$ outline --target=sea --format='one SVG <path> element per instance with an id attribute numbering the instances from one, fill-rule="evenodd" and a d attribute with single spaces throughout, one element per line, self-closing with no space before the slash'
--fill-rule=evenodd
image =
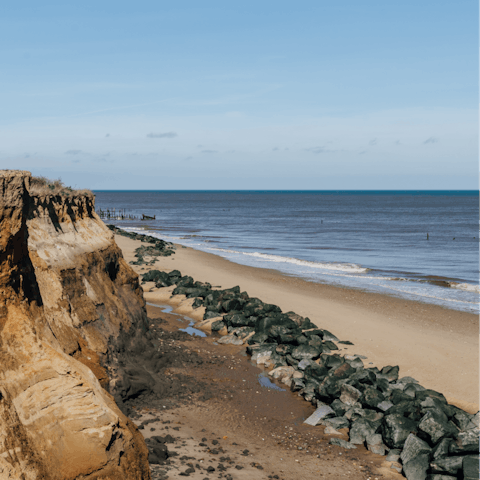
<path id="1" fill-rule="evenodd" d="M 127 230 L 142 233 L 224 257 L 239 264 L 278 270 L 284 274 L 317 282 L 384 294 L 434 304 L 461 311 L 479 313 L 479 192 L 475 191 L 95 191 L 97 211 L 111 216 L 104 221 Z M 143 214 L 156 219 L 141 220 Z"/>

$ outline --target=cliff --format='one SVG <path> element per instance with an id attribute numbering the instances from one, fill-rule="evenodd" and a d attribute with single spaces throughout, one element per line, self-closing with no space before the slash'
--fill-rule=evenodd
<path id="1" fill-rule="evenodd" d="M 109 339 L 114 342 L 121 329 L 144 328 L 146 319 L 144 303 L 137 276 L 126 263 L 110 232 L 94 212 L 94 197 L 86 195 L 54 196 L 31 196 L 29 192 L 30 173 L 20 171 L 0 171 L 0 479 L 79 479 L 149 479 L 148 453 L 143 439 L 132 423 L 118 408 L 108 391 L 108 374 L 102 365 Z"/>

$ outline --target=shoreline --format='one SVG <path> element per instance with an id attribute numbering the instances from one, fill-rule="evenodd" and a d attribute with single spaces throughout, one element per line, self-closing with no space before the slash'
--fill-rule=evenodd
<path id="1" fill-rule="evenodd" d="M 299 278 L 310 283 L 319 283 L 324 285 L 393 297 L 403 301 L 408 301 L 437 306 L 445 309 L 480 315 L 479 302 L 480 288 L 475 278 L 448 275 L 440 273 L 419 273 L 414 270 L 398 270 L 389 266 L 384 268 L 361 263 L 354 259 L 337 262 L 331 259 L 324 262 L 306 260 L 299 257 L 291 257 L 285 254 L 278 254 L 264 251 L 260 252 L 252 247 L 229 247 L 220 248 L 216 243 L 205 243 L 216 240 L 204 240 L 204 242 L 190 244 L 196 235 L 175 236 L 172 232 L 166 233 L 159 227 L 138 225 L 131 227 L 119 225 L 119 228 L 126 228 L 135 233 L 153 236 L 175 244 L 220 257 L 235 264 L 268 270 L 273 270 L 284 276 Z M 317 276 L 315 268 L 301 271 L 295 271 L 298 265 L 307 267 L 325 263 L 327 270 L 321 270 Z M 174 243 L 186 239 L 188 243 Z M 333 270 L 329 270 L 331 265 L 338 265 Z M 251 260 L 251 256 L 255 256 L 255 261 Z M 253 251 L 243 251 L 247 248 Z M 197 236 L 207 238 L 202 235 Z"/>
<path id="2" fill-rule="evenodd" d="M 469 411 L 478 411 L 478 315 L 452 310 L 439 306 L 348 288 L 310 282 L 299 278 L 287 276 L 275 270 L 269 270 L 237 264 L 213 254 L 177 245 L 176 253 L 171 257 L 159 257 L 151 269 L 170 270 L 177 269 L 196 280 L 227 288 L 239 285 L 241 289 L 269 303 L 279 305 L 283 311 L 292 311 L 309 318 L 320 327 L 329 330 L 343 340 L 354 342 L 353 346 L 344 345 L 343 354 L 360 354 L 369 357 L 366 361 L 371 366 L 400 365 L 401 376 L 412 376 L 426 387 L 442 392 L 450 402 Z M 128 262 L 134 259 L 134 250 L 138 245 L 138 241 L 116 235 L 115 239 Z M 144 295 L 148 302 L 166 304 L 155 293 L 146 291 Z M 138 273 L 145 273 L 146 269 L 133 266 Z"/>

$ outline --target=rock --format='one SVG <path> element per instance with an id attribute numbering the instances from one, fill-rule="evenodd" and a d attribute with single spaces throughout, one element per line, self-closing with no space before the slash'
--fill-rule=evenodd
<path id="1" fill-rule="evenodd" d="M 443 457 L 448 456 L 449 452 L 450 446 L 453 442 L 453 439 L 449 438 L 444 438 L 434 447 L 433 452 L 433 458 L 435 459 L 439 457 Z"/>
<path id="2" fill-rule="evenodd" d="M 427 443 L 420 439 L 414 434 L 410 434 L 407 438 L 405 442 L 404 447 L 400 456 L 403 464 L 406 464 L 419 455 L 425 454 L 429 455 L 432 449 Z"/>
<path id="3" fill-rule="evenodd" d="M 382 375 L 384 375 L 388 378 L 389 382 L 394 382 L 398 380 L 399 368 L 399 366 L 385 366 L 387 367 L 383 367 L 381 371 Z"/>
<path id="4" fill-rule="evenodd" d="M 372 452 L 373 453 L 384 456 L 387 450 L 387 448 L 383 443 L 383 442 L 381 434 L 374 434 L 366 437 L 367 446 L 368 450 Z"/>
<path id="5" fill-rule="evenodd" d="M 377 408 L 383 412 L 387 412 L 390 408 L 394 406 L 393 403 L 387 400 L 384 400 L 377 405 Z"/>
<path id="6" fill-rule="evenodd" d="M 470 456 L 471 455 L 464 457 L 463 464 L 463 480 L 479 480 L 479 455 L 474 456 L 476 455 Z"/>
<path id="7" fill-rule="evenodd" d="M 323 425 L 330 426 L 336 429 L 347 428 L 350 426 L 350 421 L 344 417 L 335 417 L 331 418 L 328 418 L 322 421 Z"/>
<path id="8" fill-rule="evenodd" d="M 290 378 L 286 377 L 281 381 L 287 385 L 290 385 L 290 388 L 292 392 L 299 391 L 305 388 L 305 384 L 303 379 L 295 378 Z"/>
<path id="9" fill-rule="evenodd" d="M 399 449 L 391 449 L 388 453 L 385 460 L 388 461 L 394 462 L 398 462 L 398 461 L 400 457 L 401 450 Z"/>
<path id="10" fill-rule="evenodd" d="M 308 366 L 317 365 L 313 360 L 307 358 L 302 360 L 301 360 L 298 365 L 298 369 L 302 371 L 306 370 Z"/>
<path id="11" fill-rule="evenodd" d="M 322 420 L 329 417 L 333 417 L 335 414 L 334 410 L 327 405 L 323 404 L 318 407 L 314 413 L 303 422 L 307 424 L 314 426 L 318 425 L 320 422 Z"/>
<path id="12" fill-rule="evenodd" d="M 340 399 L 335 399 L 330 406 L 335 412 L 337 416 L 343 416 L 349 407 L 343 403 Z"/>
<path id="13" fill-rule="evenodd" d="M 366 387 L 363 393 L 361 400 L 362 405 L 367 406 L 374 408 L 377 408 L 378 405 L 385 400 L 384 396 L 380 391 L 373 387 Z"/>
<path id="14" fill-rule="evenodd" d="M 454 415 L 452 419 L 461 431 L 466 431 L 474 429 L 479 427 L 478 422 L 478 412 L 475 416 L 459 409 Z"/>
<path id="15" fill-rule="evenodd" d="M 449 457 L 438 457 L 433 460 L 430 465 L 433 471 L 437 473 L 446 473 L 450 474 L 455 475 L 461 471 L 463 465 L 463 461 L 464 457 L 458 456 L 453 456 Z"/>
<path id="16" fill-rule="evenodd" d="M 427 476 L 427 472 L 429 465 L 429 459 L 428 454 L 420 454 L 411 460 L 407 463 L 403 465 L 403 471 L 407 479 L 408 480 L 426 480 Z"/>
<path id="17" fill-rule="evenodd" d="M 367 420 L 360 418 L 352 423 L 349 433 L 349 438 L 351 443 L 356 444 L 364 444 L 366 438 L 375 434 L 375 427 Z"/>
<path id="18" fill-rule="evenodd" d="M 444 437 L 455 435 L 458 431 L 458 430 L 452 422 L 449 422 L 447 416 L 441 411 L 436 409 L 432 409 L 423 416 L 418 426 L 419 429 L 427 434 L 430 438 L 432 443 L 435 444 Z"/>
<path id="19" fill-rule="evenodd" d="M 393 414 L 385 416 L 383 426 L 383 435 L 384 441 L 389 448 L 403 448 L 406 440 L 410 433 L 417 433 L 417 427 L 416 422 L 399 414 Z"/>
<path id="20" fill-rule="evenodd" d="M 326 330 L 322 330 L 323 338 L 324 341 L 334 341 L 338 342 L 339 340 L 337 337 L 330 332 Z"/>
<path id="21" fill-rule="evenodd" d="M 268 374 L 268 375 L 273 377 L 273 378 L 281 380 L 285 377 L 287 376 L 291 378 L 295 370 L 293 367 L 289 366 L 282 366 L 271 370 Z"/>
<path id="22" fill-rule="evenodd" d="M 479 451 L 479 433 L 477 429 L 461 432 L 456 435 L 455 441 L 450 444 L 450 454 L 469 453 L 469 452 L 476 453 Z"/>
<path id="23" fill-rule="evenodd" d="M 403 391 L 404 394 L 410 396 L 411 398 L 415 398 L 416 396 L 416 392 L 418 391 L 425 390 L 425 388 L 418 384 L 412 383 L 406 385 Z"/>
<path id="24" fill-rule="evenodd" d="M 335 445 L 342 447 L 346 449 L 354 449 L 357 447 L 351 443 L 346 441 L 342 439 L 337 438 L 333 437 L 335 438 L 331 438 L 329 441 L 330 444 Z"/>
<path id="25" fill-rule="evenodd" d="M 343 384 L 340 388 L 341 393 L 340 400 L 344 404 L 350 406 L 354 405 L 358 401 L 363 394 L 358 390 L 352 386 L 347 384 Z"/>
<path id="26" fill-rule="evenodd" d="M 297 360 L 312 359 L 319 358 L 321 351 L 317 348 L 310 345 L 302 345 L 294 348 L 291 354 L 293 358 Z"/>

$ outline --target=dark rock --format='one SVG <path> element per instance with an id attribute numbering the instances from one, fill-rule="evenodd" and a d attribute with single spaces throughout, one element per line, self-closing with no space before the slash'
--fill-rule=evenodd
<path id="1" fill-rule="evenodd" d="M 405 389 L 404 387 L 403 393 L 413 398 L 417 397 L 416 396 L 416 392 L 418 391 L 425 390 L 425 388 L 418 384 L 412 383 L 408 384 L 406 384 Z"/>
<path id="2" fill-rule="evenodd" d="M 436 473 L 446 473 L 455 475 L 462 470 L 463 462 L 463 456 L 451 456 L 449 457 L 438 457 L 433 460 L 430 465 L 431 469 Z"/>
<path id="3" fill-rule="evenodd" d="M 478 427 L 478 413 L 476 417 L 476 415 L 470 414 L 464 411 L 459 409 L 459 410 L 455 412 L 452 419 L 454 423 L 458 426 L 461 431 L 466 431 L 471 430 Z"/>
<path id="4" fill-rule="evenodd" d="M 403 464 L 406 464 L 419 455 L 424 454 L 430 455 L 431 447 L 425 442 L 412 433 L 407 438 L 404 445 L 403 449 L 400 455 Z"/>
<path id="5" fill-rule="evenodd" d="M 479 449 L 479 433 L 477 429 L 476 429 L 458 433 L 454 442 L 450 446 L 450 454 L 454 454 L 465 453 L 473 452 L 478 453 Z"/>
<path id="6" fill-rule="evenodd" d="M 221 320 L 217 320 L 211 324 L 211 328 L 212 332 L 219 331 L 226 327 L 226 324 Z M 213 316 L 212 318 L 214 318 Z"/>
<path id="7" fill-rule="evenodd" d="M 269 328 L 274 325 L 283 325 L 288 328 L 294 329 L 298 326 L 294 322 L 287 317 L 266 317 L 260 319 L 256 321 L 255 327 L 255 331 L 258 333 L 268 334 Z"/>
<path id="8" fill-rule="evenodd" d="M 339 340 L 337 337 L 330 332 L 326 330 L 323 330 L 323 340 L 328 341 L 334 341 L 338 342 Z"/>
<path id="9" fill-rule="evenodd" d="M 336 429 L 347 428 L 350 426 L 350 422 L 346 417 L 342 416 L 338 417 L 335 417 L 326 419 L 323 423 L 326 425 L 329 425 Z"/>
<path id="10" fill-rule="evenodd" d="M 403 448 L 405 442 L 409 435 L 417 432 L 416 422 L 399 414 L 391 414 L 384 417 L 383 430 L 383 436 L 385 444 L 390 448 Z"/>
<path id="11" fill-rule="evenodd" d="M 364 391 L 361 400 L 362 405 L 371 407 L 376 409 L 378 404 L 385 400 L 385 397 L 380 391 L 373 387 L 367 386 Z"/>
<path id="12" fill-rule="evenodd" d="M 305 373 L 305 377 L 310 378 L 318 382 L 321 382 L 325 377 L 328 373 L 328 369 L 313 362 L 313 363 L 306 367 L 304 371 Z"/>
<path id="13" fill-rule="evenodd" d="M 444 437 L 450 437 L 455 435 L 458 431 L 457 427 L 451 422 L 449 422 L 447 417 L 441 410 L 433 409 L 427 412 L 422 418 L 418 426 L 419 429 L 427 434 L 430 438 L 432 443 L 435 444 Z"/>
<path id="14" fill-rule="evenodd" d="M 349 407 L 342 402 L 338 399 L 336 399 L 331 403 L 330 407 L 335 411 L 335 413 L 338 417 L 342 417 L 345 413 Z"/>
<path id="15" fill-rule="evenodd" d="M 387 448 L 383 443 L 382 437 L 381 434 L 374 434 L 366 437 L 366 441 L 368 450 L 375 454 L 384 456 L 387 450 Z"/>
<path id="16" fill-rule="evenodd" d="M 363 444 L 366 440 L 367 437 L 376 433 L 376 429 L 369 421 L 362 418 L 358 418 L 360 419 L 355 420 L 351 426 L 349 433 L 349 438 L 351 443 L 356 444 Z"/>
<path id="17" fill-rule="evenodd" d="M 283 355 L 291 354 L 291 353 L 293 350 L 293 345 L 279 344 L 276 348 L 276 353 Z"/>
<path id="18" fill-rule="evenodd" d="M 268 340 L 268 335 L 266 334 L 256 332 L 248 341 L 249 344 L 256 344 L 254 343 L 262 344 Z"/>
<path id="19" fill-rule="evenodd" d="M 336 344 L 331 341 L 327 340 L 328 341 L 324 341 L 322 345 L 329 349 L 330 350 L 337 350 L 339 349 Z"/>
<path id="20" fill-rule="evenodd" d="M 473 455 L 464 457 L 463 464 L 463 480 L 479 480 L 479 455 Z"/>
<path id="21" fill-rule="evenodd" d="M 290 387 L 291 391 L 293 392 L 302 390 L 305 386 L 304 380 L 299 378 L 293 378 Z"/>
<path id="22" fill-rule="evenodd" d="M 205 311 L 204 316 L 203 314 L 203 319 L 206 320 L 212 318 L 218 317 L 219 315 L 218 311 Z"/>
<path id="23" fill-rule="evenodd" d="M 336 368 L 340 366 L 345 363 L 345 362 L 344 358 L 339 355 L 336 354 L 332 355 L 322 354 L 320 358 L 324 366 L 328 368 L 329 369 Z"/>
<path id="24" fill-rule="evenodd" d="M 450 446 L 453 441 L 453 439 L 449 438 L 444 438 L 434 447 L 433 452 L 433 458 L 435 459 L 438 457 L 444 457 L 448 456 Z"/>
<path id="25" fill-rule="evenodd" d="M 381 371 L 382 375 L 384 375 L 388 378 L 389 382 L 394 382 L 398 380 L 399 368 L 399 366 L 384 366 Z"/>
<path id="26" fill-rule="evenodd" d="M 429 458 L 428 454 L 420 454 L 411 460 L 407 463 L 403 465 L 403 471 L 407 479 L 408 480 L 426 480 L 427 476 L 427 471 L 429 467 Z"/>

